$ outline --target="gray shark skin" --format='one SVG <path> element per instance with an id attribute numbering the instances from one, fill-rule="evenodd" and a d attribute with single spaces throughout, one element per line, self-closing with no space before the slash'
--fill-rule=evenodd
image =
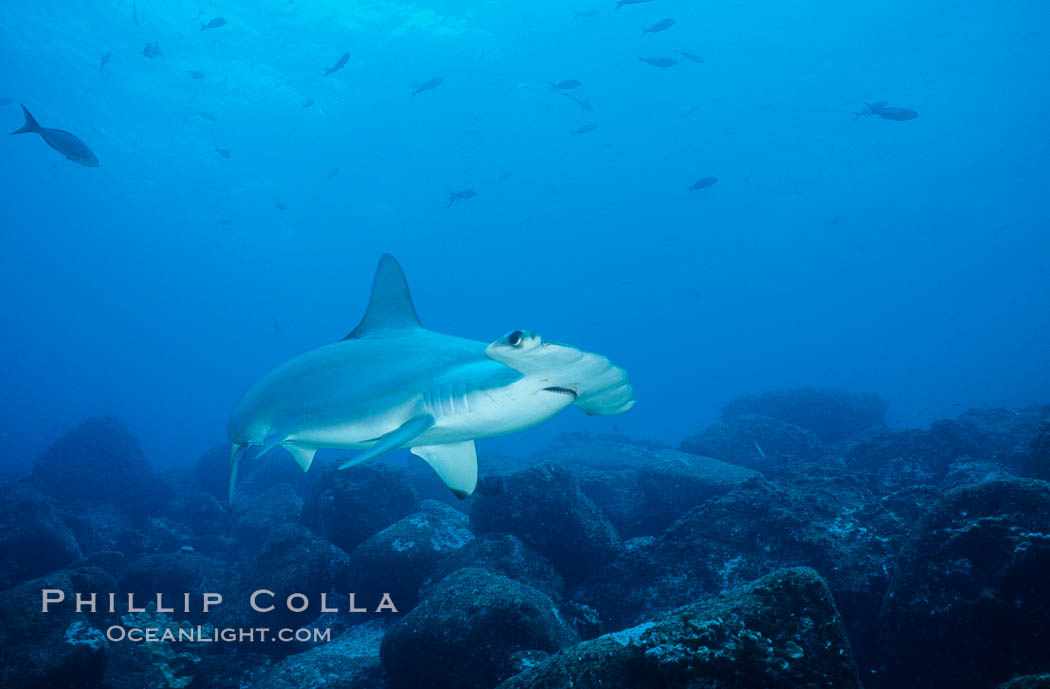
<path id="1" fill-rule="evenodd" d="M 341 465 L 341 469 L 367 462 L 401 447 L 426 460 L 450 489 L 461 498 L 471 495 L 477 484 L 477 461 L 474 440 L 522 431 L 542 423 L 573 403 L 591 415 L 622 414 L 634 406 L 633 391 L 624 372 L 604 357 L 545 340 L 532 331 L 516 330 L 489 344 L 423 329 L 414 308 L 402 269 L 395 258 L 385 253 L 379 261 L 367 310 L 360 324 L 344 339 L 297 356 L 269 372 L 245 393 L 229 418 L 228 435 L 232 445 L 228 500 L 232 504 L 239 463 L 250 446 L 262 446 L 257 456 L 281 445 L 304 470 L 308 470 L 318 449 L 326 448 L 364 451 Z"/>

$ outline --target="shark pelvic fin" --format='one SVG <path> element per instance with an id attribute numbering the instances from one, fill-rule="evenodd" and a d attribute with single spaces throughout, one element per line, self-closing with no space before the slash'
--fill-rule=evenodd
<path id="1" fill-rule="evenodd" d="M 432 427 L 436 420 L 429 414 L 421 414 L 410 419 L 398 428 L 382 436 L 367 450 L 340 465 L 338 469 L 345 469 L 356 465 L 365 463 L 406 445 Z"/>
<path id="2" fill-rule="evenodd" d="M 396 259 L 389 254 L 383 254 L 380 259 L 375 274 L 368 306 L 365 314 L 358 326 L 343 339 L 355 339 L 381 330 L 402 330 L 422 327 L 412 301 L 404 272 Z"/>
<path id="3" fill-rule="evenodd" d="M 317 449 L 289 443 L 282 445 L 291 455 L 298 465 L 302 468 L 304 472 L 309 470 L 315 456 Z"/>
<path id="4" fill-rule="evenodd" d="M 256 460 L 261 457 L 280 444 L 287 438 L 288 434 L 279 428 L 272 428 L 262 441 L 262 447 L 255 456 Z"/>
<path id="5" fill-rule="evenodd" d="M 478 481 L 478 471 L 475 444 L 473 440 L 463 442 L 412 447 L 411 452 L 422 458 L 432 467 L 439 477 L 459 499 L 465 499 L 474 492 Z"/>
<path id="6" fill-rule="evenodd" d="M 248 452 L 245 445 L 232 444 L 230 462 L 228 475 L 227 502 L 228 507 L 232 507 L 240 460 Z"/>

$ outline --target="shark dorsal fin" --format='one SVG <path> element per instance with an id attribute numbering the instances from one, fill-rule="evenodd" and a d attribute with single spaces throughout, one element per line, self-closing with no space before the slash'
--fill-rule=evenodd
<path id="1" fill-rule="evenodd" d="M 379 260 L 372 287 L 369 303 L 365 314 L 358 326 L 343 339 L 352 339 L 383 330 L 402 330 L 422 327 L 413 305 L 404 273 L 398 261 L 392 256 L 384 253 Z"/>

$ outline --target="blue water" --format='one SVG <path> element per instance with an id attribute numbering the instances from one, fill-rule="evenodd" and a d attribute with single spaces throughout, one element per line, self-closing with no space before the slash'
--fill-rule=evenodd
<path id="1" fill-rule="evenodd" d="M 1048 102 L 1048 15 L 1042 2 L 695 2 L 664 0 L 613 10 L 613 3 L 177 2 L 12 2 L 0 6 L 0 99 L 0 120 L 8 132 L 22 126 L 21 102 L 45 125 L 82 137 L 102 162 L 96 169 L 67 162 L 35 135 L 0 137 L 2 435 L 6 468 L 25 468 L 54 438 L 86 416 L 112 412 L 124 418 L 156 465 L 182 464 L 225 438 L 225 419 L 242 392 L 268 369 L 295 354 L 343 337 L 360 319 L 377 257 L 391 251 L 405 267 L 420 316 L 427 327 L 487 341 L 519 327 L 608 356 L 630 374 L 639 403 L 627 416 L 593 420 L 574 410 L 531 432 L 480 444 L 480 452 L 527 452 L 562 430 L 619 431 L 672 444 L 715 418 L 726 401 L 744 393 L 809 384 L 875 392 L 887 398 L 895 426 L 921 426 L 965 408 L 1043 403 L 1050 388 Z M 866 101 L 885 101 L 921 114 L 905 123 L 855 115 Z M 573 94 L 594 104 L 589 113 L 548 86 L 565 78 L 583 82 Z M 667 16 L 678 20 L 668 31 L 642 36 L 639 29 Z M 440 74 L 445 83 L 412 98 L 415 84 Z M 660 70 L 637 57 L 678 57 L 680 64 Z M 711 175 L 721 180 L 709 189 L 687 192 L 694 180 Z M 445 210 L 449 189 L 478 192 Z M 345 51 L 351 56 L 344 70 L 322 77 Z M 200 21 L 226 17 L 225 27 L 201 32 Z M 676 48 L 704 56 L 704 65 L 680 58 Z M 141 53 L 154 42 L 164 54 L 150 60 Z M 593 122 L 591 134 L 568 133 Z"/>

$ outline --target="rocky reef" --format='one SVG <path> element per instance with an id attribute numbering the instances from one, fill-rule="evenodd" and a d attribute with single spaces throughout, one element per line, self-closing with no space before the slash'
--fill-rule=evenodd
<path id="1" fill-rule="evenodd" d="M 920 429 L 890 429 L 884 402 L 875 396 L 805 388 L 746 397 L 727 403 L 723 418 L 690 434 L 677 448 L 615 435 L 566 434 L 529 458 L 481 457 L 484 488 L 464 502 L 454 498 L 420 465 L 381 462 L 337 472 L 340 456 L 322 454 L 306 474 L 278 451 L 248 464 L 233 508 L 224 503 L 225 448 L 209 450 L 179 471 L 157 472 L 120 420 L 90 419 L 60 439 L 38 459 L 31 474 L 7 482 L 0 493 L 0 686 L 124 689 L 450 689 L 830 687 L 991 689 L 1050 686 L 1050 588 L 1050 407 L 970 410 Z M 287 640 L 225 634 L 262 628 L 294 632 Z M 170 634 L 152 642 L 120 638 L 114 629 Z M 42 612 L 44 590 L 56 601 Z"/>

